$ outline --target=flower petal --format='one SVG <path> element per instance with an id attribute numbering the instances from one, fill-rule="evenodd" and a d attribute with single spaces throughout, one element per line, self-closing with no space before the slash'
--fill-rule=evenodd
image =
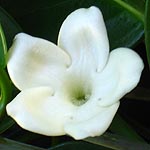
<path id="1" fill-rule="evenodd" d="M 99 112 L 94 116 L 86 120 L 81 120 L 80 122 L 76 122 L 76 121 L 65 125 L 65 129 L 66 133 L 67 133 L 72 136 L 76 139 L 78 140 L 83 139 L 87 137 L 91 137 L 98 136 L 104 133 L 108 128 L 111 123 L 114 116 L 119 106 L 119 102 L 117 103 L 116 103 L 111 106 L 105 107 L 101 107 L 99 108 Z M 85 111 L 84 110 L 84 115 L 88 116 L 88 115 L 92 113 L 90 112 L 94 110 L 93 109 L 89 109 L 91 110 Z M 80 117 L 81 119 L 83 114 L 80 114 Z"/>
<path id="2" fill-rule="evenodd" d="M 15 119 L 16 122 L 23 128 L 27 130 L 45 135 L 55 136 L 59 135 L 63 135 L 65 134 L 64 127 L 64 123 L 66 123 L 70 118 L 70 116 L 72 112 L 75 107 L 72 104 L 65 100 L 63 96 L 61 97 L 58 96 L 58 93 L 55 93 L 55 95 L 52 94 L 54 94 L 52 89 L 48 87 L 38 87 L 34 88 L 24 90 L 19 94 L 17 96 L 13 101 L 8 104 L 6 108 L 8 115 Z"/>
<path id="3" fill-rule="evenodd" d="M 137 53 L 130 49 L 126 48 L 117 48 L 110 53 L 110 57 L 107 65 L 103 72 L 99 74 L 98 73 L 96 78 L 95 76 L 95 83 L 93 83 L 93 87 L 96 88 L 92 91 L 95 91 L 94 96 L 102 100 L 98 103 L 102 106 L 107 106 L 117 102 L 120 99 L 126 94 L 131 91 L 134 87 L 136 87 L 140 79 L 141 73 L 143 69 L 144 65 L 142 60 Z"/>
<path id="4" fill-rule="evenodd" d="M 58 47 L 52 43 L 43 39 L 33 37 L 23 33 L 21 33 L 16 36 L 13 44 L 9 51 L 7 58 L 8 59 L 8 63 L 7 65 L 9 74 L 12 80 L 17 87 L 21 90 L 32 87 L 50 85 L 55 87 L 59 81 L 60 79 L 59 79 L 63 74 L 67 67 L 70 63 L 70 59 L 68 55 L 62 50 Z"/>
<path id="5" fill-rule="evenodd" d="M 99 9 L 93 6 L 88 9 L 86 9 L 82 8 L 75 11 L 69 15 L 63 23 L 60 30 L 58 40 L 58 46 L 65 50 L 70 54 L 72 59 L 72 63 L 79 64 L 79 66 L 84 66 L 85 63 L 87 67 L 92 66 L 91 68 L 100 72 L 103 68 L 107 60 L 109 50 L 109 46 L 107 34 L 106 29 L 104 22 L 103 17 Z"/>

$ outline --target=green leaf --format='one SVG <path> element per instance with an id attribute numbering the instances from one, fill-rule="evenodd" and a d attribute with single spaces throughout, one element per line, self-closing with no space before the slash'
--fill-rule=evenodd
<path id="1" fill-rule="evenodd" d="M 1 93 L 0 98 L 0 119 L 2 118 L 5 112 L 5 108 L 7 103 L 10 101 L 12 92 L 11 81 L 10 81 L 8 76 L 5 70 L 0 68 L 0 91 L 1 89 L 0 95 Z"/>
<path id="2" fill-rule="evenodd" d="M 12 89 L 11 85 L 11 81 L 10 81 L 8 76 L 5 70 L 4 69 L 6 65 L 5 62 L 5 55 L 7 51 L 7 45 L 9 46 L 10 46 L 15 35 L 17 33 L 21 31 L 21 29 L 17 23 L 14 20 L 4 9 L 0 7 L 0 133 L 2 133 L 7 130 L 10 126 L 12 126 L 14 122 L 6 115 L 6 109 L 5 111 L 6 104 L 10 101 L 11 97 Z M 3 31 L 2 29 L 3 26 Z M 5 37 L 4 35 L 5 33 Z M 7 41 L 7 44 L 6 43 Z"/>
<path id="3" fill-rule="evenodd" d="M 134 15 L 140 20 L 144 23 L 144 15 L 145 1 L 143 0 L 114 0 L 115 2 L 119 4 L 119 5 L 123 7 Z"/>
<path id="4" fill-rule="evenodd" d="M 144 14 L 145 8 L 145 0 L 123 0 L 124 2 L 132 7 L 138 11 L 140 12 L 138 13 Z M 120 1 L 121 1 L 122 0 L 120 0 Z"/>
<path id="5" fill-rule="evenodd" d="M 146 46 L 147 58 L 149 65 L 150 68 L 150 0 L 146 0 L 145 16 L 145 40 Z"/>
<path id="6" fill-rule="evenodd" d="M 0 125 L 0 134 L 2 134 L 4 132 L 14 124 L 14 120 L 13 120 L 7 116 L 6 116 L 1 120 Z"/>
<path id="7" fill-rule="evenodd" d="M 7 47 L 5 38 L 2 28 L 1 23 L 0 25 L 0 67 L 4 68 L 5 66 L 5 55 L 7 51 Z"/>
<path id="8" fill-rule="evenodd" d="M 130 140 L 126 138 L 115 134 L 106 133 L 102 135 L 103 136 L 97 137 L 84 139 L 84 141 L 88 141 L 87 142 L 102 146 L 104 146 L 108 148 L 111 148 L 115 150 L 148 150 L 150 149 L 150 145 L 146 144 L 142 142 L 136 142 L 132 140 Z"/>
<path id="9" fill-rule="evenodd" d="M 110 127 L 111 132 L 112 132 L 127 138 L 131 140 L 137 141 L 141 141 L 144 142 L 144 140 L 138 135 L 134 129 L 123 120 L 123 118 L 117 114 L 116 114 L 115 118 L 114 118 L 112 123 Z"/>
<path id="10" fill-rule="evenodd" d="M 0 138 L 0 150 L 45 150 L 47 149 L 40 148 L 33 146 L 25 144 L 24 144 L 14 141 L 4 138 Z"/>
<path id="11" fill-rule="evenodd" d="M 129 93 L 124 97 L 132 100 L 137 100 L 146 101 L 150 102 L 150 89 L 145 88 L 141 87 L 137 87 L 131 92 Z"/>
<path id="12" fill-rule="evenodd" d="M 73 11 L 79 8 L 84 7 L 89 7 L 92 5 L 99 7 L 102 11 L 105 20 L 109 38 L 110 42 L 111 49 L 113 49 L 121 46 L 126 47 L 132 47 L 140 40 L 143 35 L 144 31 L 143 22 L 140 18 L 135 15 L 135 12 L 139 12 L 143 16 L 142 12 L 131 6 L 125 7 L 114 0 L 115 1 L 109 0 L 63 0 L 49 1 L 35 0 L 29 1 L 21 0 L 23 1 L 15 0 L 9 0 L 1 5 L 12 14 L 20 24 L 24 31 L 32 35 L 44 38 L 56 43 L 59 29 L 63 21 L 66 17 L 68 15 Z"/>
<path id="13" fill-rule="evenodd" d="M 104 14 L 104 16 L 108 33 L 110 44 L 111 49 L 113 49 L 119 47 L 132 47 L 140 40 L 144 33 L 144 29 L 143 22 L 139 19 L 130 11 L 125 7 L 124 7 L 115 1 L 107 0 L 105 1 L 101 0 L 99 5 L 102 10 L 102 11 Z"/>
<path id="14" fill-rule="evenodd" d="M 140 13 L 144 14 L 145 8 L 145 0 L 122 0 L 124 1 L 130 5 L 134 8 L 138 10 Z"/>
<path id="15" fill-rule="evenodd" d="M 12 92 L 12 90 L 11 81 L 10 81 L 8 76 L 5 70 L 1 68 L 0 69 L 0 134 L 7 130 L 8 128 L 12 126 L 14 122 L 6 115 L 6 107 L 7 103 L 11 100 Z"/>
<path id="16" fill-rule="evenodd" d="M 89 143 L 81 141 L 76 141 L 74 142 L 70 142 L 64 143 L 54 147 L 53 147 L 48 150 L 111 150 L 113 149 L 102 147 L 104 146 L 101 146 Z"/>
<path id="17" fill-rule="evenodd" d="M 12 42 L 12 40 L 17 33 L 22 31 L 20 27 L 14 20 L 4 9 L 0 7 L 0 23 L 3 28 L 3 29 L 5 36 L 8 48 L 11 44 Z"/>

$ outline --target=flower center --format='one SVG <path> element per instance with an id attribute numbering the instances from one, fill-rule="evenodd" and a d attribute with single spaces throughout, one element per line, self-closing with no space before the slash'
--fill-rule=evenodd
<path id="1" fill-rule="evenodd" d="M 91 94 L 89 90 L 88 91 L 84 89 L 84 86 L 82 90 L 80 87 L 75 87 L 77 88 L 72 91 L 71 100 L 72 103 L 77 106 L 80 106 L 87 102 L 89 99 Z"/>
<path id="2" fill-rule="evenodd" d="M 91 95 L 92 91 L 91 84 L 90 85 L 87 79 L 86 81 L 84 77 L 84 81 L 82 78 L 76 78 L 73 80 L 74 79 L 69 80 L 68 84 L 65 85 L 67 86 L 66 89 L 69 96 L 69 101 L 70 99 L 71 103 L 77 106 L 80 106 L 86 103 L 89 99 Z"/>

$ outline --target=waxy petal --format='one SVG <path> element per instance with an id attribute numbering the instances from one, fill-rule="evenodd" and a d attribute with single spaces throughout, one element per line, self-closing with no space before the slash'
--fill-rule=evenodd
<path id="1" fill-rule="evenodd" d="M 80 66 L 81 69 L 83 65 L 84 66 L 89 67 L 93 70 L 101 71 L 105 65 L 108 57 L 109 47 L 108 39 L 106 29 L 104 22 L 103 17 L 99 9 L 95 7 L 91 7 L 88 9 L 79 9 L 70 14 L 63 23 L 60 29 L 58 40 L 58 46 L 67 51 L 70 55 L 71 56 L 73 65 Z"/>
<path id="2" fill-rule="evenodd" d="M 76 139 L 82 139 L 91 136 L 95 136 L 100 135 L 107 130 L 118 108 L 119 102 L 113 105 L 108 107 L 101 107 L 96 100 L 90 100 L 85 104 L 79 107 L 72 104 L 70 99 L 67 99 L 67 94 L 62 96 L 59 92 L 55 92 L 49 87 L 38 87 L 24 90 L 19 94 L 16 97 L 13 101 L 8 104 L 6 108 L 8 115 L 12 117 L 21 127 L 27 130 L 37 133 L 45 135 L 54 136 L 69 134 Z"/>
<path id="3" fill-rule="evenodd" d="M 102 106 L 106 106 L 111 105 L 119 100 L 126 94 L 136 87 L 140 79 L 141 74 L 144 66 L 143 62 L 139 55 L 135 52 L 134 51 L 127 48 L 118 48 L 114 50 L 110 53 L 110 55 L 109 60 L 107 65 L 106 66 L 106 67 L 101 74 L 97 74 L 97 77 L 95 77 L 95 81 L 93 83 L 94 90 L 92 91 L 95 91 L 94 96 L 102 100 L 98 103 Z"/>
<path id="4" fill-rule="evenodd" d="M 83 139 L 87 137 L 91 137 L 98 136 L 104 133 L 108 128 L 111 123 L 116 112 L 119 106 L 119 102 L 117 103 L 116 103 L 111 106 L 107 107 L 103 107 L 99 108 L 99 112 L 94 116 L 93 116 L 90 118 L 89 119 L 80 121 L 81 122 L 76 121 L 72 123 L 67 124 L 65 127 L 65 132 L 72 136 L 76 139 L 79 140 L 79 139 Z M 90 115 L 91 111 L 93 111 L 91 107 L 90 111 L 85 111 L 85 112 L 87 116 Z M 80 114 L 80 115 L 82 119 L 82 114 Z"/>
<path id="5" fill-rule="evenodd" d="M 37 88 L 33 88 L 25 90 L 24 90 L 19 94 L 17 96 L 14 100 L 7 105 L 7 112 L 11 117 L 15 119 L 15 120 L 21 127 L 30 131 L 46 135 L 55 136 L 59 135 L 63 135 L 65 134 L 64 127 L 64 123 L 65 123 L 70 120 L 70 116 L 75 107 L 70 103 L 62 96 L 63 97 L 58 97 L 57 93 L 53 93 L 54 91 L 49 87 L 39 87 Z"/>
<path id="6" fill-rule="evenodd" d="M 52 43 L 46 40 L 34 37 L 31 36 L 23 33 L 20 33 L 15 37 L 14 42 L 11 48 L 10 49 L 7 57 L 8 61 L 7 66 L 10 77 L 15 85 L 21 90 L 33 87 L 50 85 L 54 88 L 57 87 L 66 69 L 70 64 L 70 59 L 68 55 L 62 50 L 58 47 Z"/>

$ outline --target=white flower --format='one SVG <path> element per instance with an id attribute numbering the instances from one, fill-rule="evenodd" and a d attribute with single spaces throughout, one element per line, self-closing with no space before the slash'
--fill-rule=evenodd
<path id="1" fill-rule="evenodd" d="M 15 38 L 14 42 L 8 54 L 8 71 L 13 83 L 22 91 L 7 106 L 7 113 L 23 128 L 33 132 L 51 136 L 55 136 L 68 134 L 76 139 L 82 139 L 91 136 L 97 136 L 103 134 L 109 126 L 119 106 L 119 99 L 134 88 L 139 81 L 141 73 L 143 69 L 143 63 L 140 57 L 133 51 L 127 48 L 118 48 L 109 53 L 109 45 L 105 26 L 102 15 L 98 8 L 94 7 L 90 7 L 89 9 L 79 9 L 70 14 L 63 23 L 60 30 L 58 40 L 58 46 L 46 40 L 38 38 L 22 33 L 18 34 Z"/>

